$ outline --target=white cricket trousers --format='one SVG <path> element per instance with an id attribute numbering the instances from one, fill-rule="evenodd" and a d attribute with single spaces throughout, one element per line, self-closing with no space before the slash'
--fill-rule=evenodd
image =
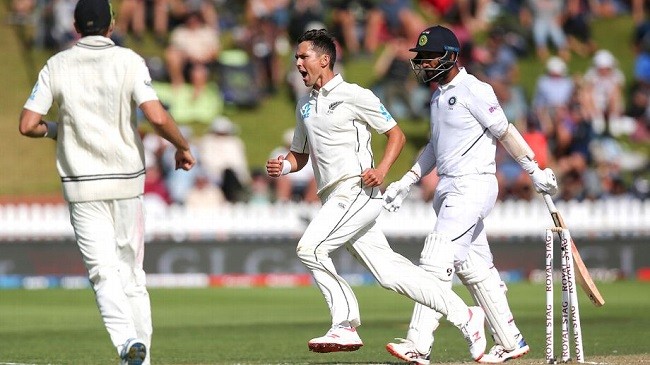
<path id="1" fill-rule="evenodd" d="M 382 287 L 395 291 L 446 315 L 448 320 L 458 327 L 469 320 L 468 307 L 450 287 L 442 285 L 439 279 L 392 250 L 383 233 L 375 223 L 382 209 L 381 194 L 377 188 L 361 189 L 359 179 L 350 179 L 340 184 L 323 199 L 323 206 L 308 226 L 297 247 L 298 256 L 311 272 L 329 307 L 333 325 L 339 324 L 359 326 L 361 322 L 357 299 L 349 285 L 337 272 L 330 257 L 330 253 L 342 245 L 373 274 Z"/>
<path id="2" fill-rule="evenodd" d="M 131 338 L 138 338 L 144 341 L 148 351 L 145 363 L 149 364 L 149 359 L 152 331 L 152 325 L 149 295 L 146 288 L 146 277 L 143 269 L 144 249 L 144 225 L 145 215 L 142 196 L 128 199 L 69 203 L 70 217 L 78 246 L 86 266 L 102 319 L 111 339 L 119 354 L 125 342 Z"/>
<path id="3" fill-rule="evenodd" d="M 499 285 L 501 281 L 495 268 L 484 225 L 484 220 L 494 208 L 498 192 L 498 184 L 494 174 L 474 174 L 456 177 L 441 176 L 434 196 L 433 205 L 437 218 L 433 231 L 451 238 L 450 246 L 454 253 L 454 265 L 457 271 L 470 257 L 475 273 L 490 273 L 492 280 L 484 280 L 483 285 L 489 285 L 492 300 L 505 308 L 502 321 L 512 327 L 514 335 L 519 332 L 514 323 L 504 291 Z M 413 341 L 418 351 L 423 353 L 427 353 L 434 339 L 433 332 L 438 326 L 439 315 L 427 308 L 416 304 L 414 310 L 407 335 L 407 339 Z"/>

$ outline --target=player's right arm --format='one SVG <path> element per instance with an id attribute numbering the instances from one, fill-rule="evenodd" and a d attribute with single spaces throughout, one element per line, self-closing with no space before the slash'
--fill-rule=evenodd
<path id="1" fill-rule="evenodd" d="M 57 128 L 56 123 L 42 120 L 43 116 L 42 114 L 24 108 L 20 116 L 19 130 L 22 135 L 33 138 L 49 137 L 56 140 Z"/>
<path id="2" fill-rule="evenodd" d="M 22 135 L 33 138 L 50 137 L 48 138 L 57 139 L 57 123 L 50 121 L 43 121 L 43 116 L 47 114 L 53 102 L 53 97 L 50 85 L 49 68 L 47 63 L 39 73 L 37 82 L 35 84 L 29 97 L 24 106 L 19 119 L 19 131 Z"/>
<path id="3" fill-rule="evenodd" d="M 270 177 L 274 177 L 276 178 L 282 175 L 301 170 L 306 164 L 308 162 L 309 154 L 300 153 L 292 151 L 289 151 L 286 156 L 278 156 L 278 158 L 273 159 L 269 159 L 266 164 L 267 173 Z"/>

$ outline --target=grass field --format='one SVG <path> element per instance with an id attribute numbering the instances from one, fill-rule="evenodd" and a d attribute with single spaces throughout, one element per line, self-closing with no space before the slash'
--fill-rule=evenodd
<path id="1" fill-rule="evenodd" d="M 153 360 L 155 364 L 359 364 L 398 363 L 383 349 L 386 343 L 396 337 L 404 337 L 412 307 L 409 299 L 377 287 L 355 287 L 361 307 L 363 324 L 358 330 L 365 344 L 358 352 L 323 354 L 310 353 L 305 345 L 308 339 L 321 335 L 329 328 L 330 320 L 324 301 L 316 287 L 299 288 L 211 289 L 156 289 L 150 291 L 154 320 Z M 99 318 L 91 290 L 0 290 L 0 364 L 117 364 L 117 358 Z M 591 305 L 583 294 L 579 295 L 584 347 L 587 361 L 611 364 L 650 364 L 650 343 L 647 334 L 650 323 L 650 283 L 618 282 L 598 285 L 608 303 L 599 309 Z M 531 354 L 513 364 L 542 364 L 544 343 L 544 293 L 541 285 L 511 284 L 509 292 L 510 302 L 520 328 L 531 346 Z M 433 363 L 470 362 L 465 344 L 457 330 L 447 322 L 443 322 L 437 333 Z M 465 300 L 469 298 L 464 287 L 454 287 Z"/>

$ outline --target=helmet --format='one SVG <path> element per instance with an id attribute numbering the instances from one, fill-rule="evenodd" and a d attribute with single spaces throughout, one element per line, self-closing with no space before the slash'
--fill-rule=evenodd
<path id="1" fill-rule="evenodd" d="M 438 25 L 423 30 L 418 38 L 417 45 L 413 48 L 409 49 L 409 51 L 418 53 L 415 58 L 411 59 L 411 66 L 418 79 L 425 83 L 432 81 L 439 82 L 449 72 L 456 63 L 460 49 L 459 41 L 451 30 L 443 26 Z M 423 61 L 430 61 L 436 59 L 439 61 L 436 67 L 422 67 Z M 424 52 L 438 53 L 442 56 L 435 58 L 426 58 L 421 54 Z"/>

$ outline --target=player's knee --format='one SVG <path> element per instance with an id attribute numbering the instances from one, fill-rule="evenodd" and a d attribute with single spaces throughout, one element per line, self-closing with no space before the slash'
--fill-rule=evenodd
<path id="1" fill-rule="evenodd" d="M 132 271 L 132 275 L 122 276 L 123 283 L 124 291 L 127 296 L 132 297 L 142 296 L 147 294 L 146 281 L 146 274 L 142 269 Z"/>
<path id="2" fill-rule="evenodd" d="M 104 282 L 111 279 L 115 279 L 119 278 L 119 271 L 117 266 L 106 266 L 99 265 L 89 268 L 89 279 L 92 283 L 95 286 L 99 285 Z"/>
<path id="3" fill-rule="evenodd" d="M 376 278 L 381 287 L 386 289 L 395 291 L 399 293 L 403 293 L 403 290 L 400 289 L 404 287 L 403 283 L 404 277 L 399 272 L 392 272 L 383 273 Z"/>
<path id="4" fill-rule="evenodd" d="M 329 254 L 327 251 L 321 250 L 318 249 L 318 245 L 314 245 L 307 243 L 300 242 L 297 247 L 296 250 L 297 255 L 301 261 L 305 262 L 314 261 L 319 261 L 320 259 L 324 259 L 328 258 Z"/>

